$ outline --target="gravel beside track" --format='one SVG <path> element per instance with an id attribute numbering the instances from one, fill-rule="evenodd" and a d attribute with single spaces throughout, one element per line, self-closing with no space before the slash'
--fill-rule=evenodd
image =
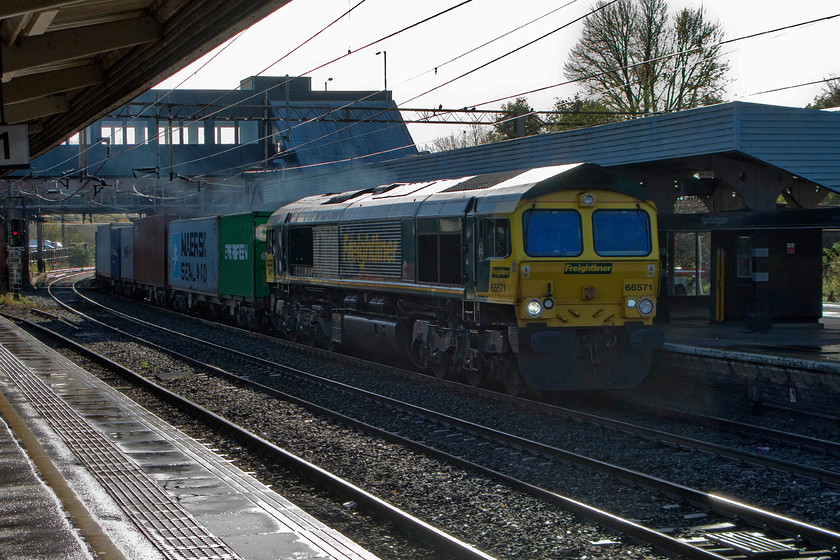
<path id="1" fill-rule="evenodd" d="M 77 339 L 84 339 L 136 371 L 167 379 L 166 385 L 238 423 L 249 426 L 284 447 L 350 479 L 386 499 L 496 556 L 620 558 L 657 557 L 645 549 L 621 544 L 592 544 L 610 542 L 616 536 L 578 521 L 555 508 L 494 483 L 439 462 L 326 422 L 300 409 L 263 396 L 232 388 L 229 383 L 196 373 L 166 357 L 155 356 L 131 343 L 121 343 L 109 335 L 99 340 L 87 326 Z M 649 473 L 692 487 L 722 494 L 835 530 L 840 526 L 840 492 L 817 484 L 679 449 L 671 449 L 636 438 L 554 418 L 489 397 L 479 398 L 441 387 L 389 376 L 373 370 L 332 363 L 303 352 L 289 350 L 256 338 L 198 324 L 186 317 L 167 317 L 171 329 L 213 335 L 221 345 L 234 342 L 241 351 L 258 352 L 265 357 L 436 410 Z M 639 490 L 581 469 L 543 471 L 541 484 L 553 485 L 556 491 L 634 518 L 656 529 L 671 522 L 683 506 L 666 498 L 652 497 L 639 504 Z M 724 438 L 731 445 L 731 436 L 684 424 L 657 428 L 681 430 L 698 439 Z M 496 466 L 500 470 L 540 472 L 540 459 L 524 456 L 521 463 Z M 394 539 L 381 537 L 370 548 L 388 558 L 379 548 L 391 551 Z M 348 411 L 352 416 L 382 420 L 387 411 Z M 326 517 L 356 516 L 354 511 L 341 508 Z M 692 513 L 686 524 L 711 522 Z M 73 330 L 59 323 L 55 326 L 74 336 Z M 141 314 L 159 315 L 158 310 L 145 310 Z M 733 445 L 765 446 L 741 441 Z M 404 549 L 394 557 L 406 558 Z M 325 397 L 311 394 L 312 400 Z"/>
<path id="2" fill-rule="evenodd" d="M 235 345 L 238 349 L 309 371 L 319 362 L 318 374 L 415 404 L 601 460 L 617 464 L 704 491 L 724 495 L 766 509 L 834 530 L 840 529 L 840 490 L 822 485 L 818 482 L 736 463 L 705 454 L 669 447 L 593 427 L 548 417 L 542 413 L 507 405 L 490 397 L 481 399 L 425 383 L 395 378 L 387 374 L 333 363 L 305 353 L 277 347 L 259 338 L 242 338 L 241 333 L 231 333 L 223 329 L 210 329 L 215 343 Z M 658 527 L 657 523 L 672 524 L 674 503 L 666 499 L 638 504 L 638 492 L 634 488 L 612 483 L 610 479 L 574 470 L 545 474 L 557 480 L 555 491 Z M 657 419 L 656 429 L 669 430 L 700 440 L 713 441 L 762 453 L 770 453 L 794 462 L 807 462 L 821 468 L 840 470 L 834 458 L 775 446 L 694 425 Z M 175 315 L 168 318 L 177 330 L 207 337 L 209 329 L 186 318 Z M 376 412 L 350 410 L 344 413 L 376 423 Z M 144 313 L 158 314 L 158 309 L 146 309 Z M 127 312 L 131 302 L 120 301 Z M 303 395 L 310 400 L 317 400 L 321 396 Z M 514 471 L 526 465 L 515 465 Z"/>
<path id="3" fill-rule="evenodd" d="M 229 383 L 193 370 L 176 360 L 130 342 L 117 340 L 113 335 L 98 335 L 86 325 L 81 334 L 52 320 L 56 328 L 139 373 L 159 376 L 158 382 L 292 452 L 343 477 L 498 558 L 663 558 L 648 548 L 622 542 L 617 535 L 496 482 L 324 420 L 296 406 L 234 387 Z M 437 558 L 436 554 L 386 528 L 377 528 L 350 504 L 288 476 L 282 467 L 267 465 L 224 437 L 211 433 L 204 425 L 197 425 L 182 413 L 155 401 L 137 389 L 127 388 L 127 392 L 141 403 L 212 447 L 220 450 L 311 513 L 384 558 Z M 302 354 L 296 357 L 301 367 L 332 375 L 346 366 L 315 365 L 313 357 Z M 101 371 L 99 367 L 85 363 L 88 370 Z M 59 315 L 64 313 L 51 306 L 50 312 Z"/>

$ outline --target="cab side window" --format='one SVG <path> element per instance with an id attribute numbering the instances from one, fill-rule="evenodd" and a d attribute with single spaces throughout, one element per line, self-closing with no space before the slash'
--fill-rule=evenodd
<path id="1" fill-rule="evenodd" d="M 484 255 L 479 257 L 484 259 L 495 258 L 504 258 L 510 255 L 510 233 L 509 220 L 506 218 L 486 218 L 481 221 L 481 232 L 483 240 Z"/>

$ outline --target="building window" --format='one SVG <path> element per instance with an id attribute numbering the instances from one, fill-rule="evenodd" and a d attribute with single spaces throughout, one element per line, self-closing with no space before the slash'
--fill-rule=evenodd
<path id="1" fill-rule="evenodd" d="M 102 140 L 107 140 L 112 145 L 121 145 L 125 143 L 124 136 L 124 129 L 121 123 L 108 122 L 103 124 L 100 129 L 100 137 L 94 138 L 94 142 Z"/>
<path id="2" fill-rule="evenodd" d="M 238 143 L 245 144 L 256 143 L 259 139 L 259 123 L 256 121 L 242 121 L 238 123 Z"/>
<path id="3" fill-rule="evenodd" d="M 196 122 L 193 122 L 182 127 L 183 135 L 183 143 L 191 145 L 201 145 L 205 144 L 205 134 L 204 123 L 200 121 Z"/>
<path id="4" fill-rule="evenodd" d="M 129 125 L 125 127 L 126 144 L 131 145 L 144 144 L 148 142 L 148 130 L 145 124 L 139 125 Z"/>
<path id="5" fill-rule="evenodd" d="M 223 145 L 232 145 L 237 143 L 237 131 L 235 123 L 224 123 L 226 124 L 215 123 L 214 129 L 215 143 Z"/>

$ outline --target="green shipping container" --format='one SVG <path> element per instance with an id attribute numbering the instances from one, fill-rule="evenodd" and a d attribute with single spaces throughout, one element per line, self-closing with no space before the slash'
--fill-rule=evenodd
<path id="1" fill-rule="evenodd" d="M 266 211 L 220 216 L 219 249 L 220 297 L 251 300 L 269 295 L 265 272 L 266 247 L 265 240 L 265 225 L 271 214 Z"/>

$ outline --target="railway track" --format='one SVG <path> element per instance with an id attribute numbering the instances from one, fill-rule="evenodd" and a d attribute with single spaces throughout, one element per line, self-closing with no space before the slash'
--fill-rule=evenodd
<path id="1" fill-rule="evenodd" d="M 653 407 L 636 406 L 635 410 L 660 420 L 679 420 L 688 424 L 703 424 L 750 436 L 749 443 L 744 443 L 740 446 L 713 443 L 696 438 L 596 414 L 588 413 L 575 409 L 528 401 L 515 397 L 490 393 L 491 398 L 521 406 L 534 408 L 545 414 L 611 430 L 645 440 L 682 449 L 691 449 L 744 464 L 765 468 L 818 481 L 834 487 L 840 487 L 840 472 L 828 467 L 836 465 L 834 461 L 826 461 L 826 467 L 805 466 L 783 458 L 764 455 L 744 449 L 763 446 L 755 444 L 770 441 L 783 443 L 794 448 L 813 451 L 829 456 L 840 454 L 840 444 L 786 432 L 671 410 L 658 410 Z M 438 383 L 445 387 L 453 387 L 451 383 L 430 378 L 424 375 L 346 357 L 341 358 L 368 367 L 379 368 L 426 383 Z M 250 362 L 274 368 L 283 368 L 282 364 L 227 347 L 213 344 L 205 340 L 192 340 L 225 353 L 236 355 Z M 489 395 L 483 390 L 460 386 L 458 390 L 479 395 Z M 331 353 L 324 350 L 306 348 L 306 351 L 332 357 Z M 168 335 L 186 338 L 182 333 L 170 329 L 165 331 Z M 132 318 L 136 322 L 159 330 L 159 326 Z M 230 328 L 234 332 L 244 336 L 257 336 L 238 329 Z M 270 343 L 282 343 L 275 338 L 264 337 Z M 306 376 L 305 372 L 295 371 L 296 376 Z M 302 346 L 294 343 L 286 343 L 298 349 Z M 354 390 L 348 386 L 344 390 Z"/>
<path id="2" fill-rule="evenodd" d="M 446 460 L 476 469 L 469 460 L 456 458 L 456 452 L 450 452 L 454 442 L 472 448 L 493 445 L 498 464 L 517 465 L 516 471 L 528 471 L 523 466 L 532 465 L 537 467 L 531 478 L 537 478 L 560 468 L 552 462 L 571 462 L 655 489 L 678 500 L 697 504 L 701 508 L 711 508 L 726 516 L 745 518 L 760 526 L 776 527 L 779 533 L 801 537 L 800 543 L 778 539 L 767 539 L 754 530 L 745 530 L 744 526 L 721 520 L 706 525 L 705 529 L 686 533 L 688 541 L 676 539 L 661 534 L 640 536 L 632 531 L 640 530 L 616 516 L 601 518 L 596 509 L 573 510 L 580 514 L 597 520 L 622 532 L 651 543 L 672 553 L 695 557 L 719 557 L 705 555 L 710 549 L 716 554 L 723 554 L 722 545 L 728 543 L 734 553 L 740 545 L 742 552 L 750 547 L 777 547 L 778 554 L 785 554 L 807 541 L 824 552 L 837 545 L 835 533 L 774 515 L 769 515 L 755 508 L 666 482 L 639 472 L 584 457 L 540 443 L 527 440 L 424 410 L 378 396 L 364 395 L 365 399 L 376 398 L 378 405 L 386 407 L 388 411 L 375 411 L 374 416 L 408 416 L 420 436 L 410 437 L 402 436 L 401 445 L 410 445 Z M 578 502 L 562 496 L 550 489 L 542 488 L 504 473 L 490 465 L 482 467 L 485 475 L 494 477 L 512 486 L 539 496 L 544 500 L 569 508 L 578 508 Z M 705 513 L 688 514 L 681 512 L 683 519 L 705 519 Z M 667 546 L 688 547 L 688 551 L 672 549 Z M 381 437 L 395 438 L 396 434 L 381 434 Z M 340 391 L 347 393 L 348 387 L 339 387 Z M 433 422 L 436 427 L 428 427 L 426 422 Z M 433 438 L 423 437 L 423 434 L 434 434 Z M 372 429 L 358 423 L 359 428 Z M 753 543 L 738 542 L 742 538 Z M 820 552 L 812 547 L 809 552 Z"/>

